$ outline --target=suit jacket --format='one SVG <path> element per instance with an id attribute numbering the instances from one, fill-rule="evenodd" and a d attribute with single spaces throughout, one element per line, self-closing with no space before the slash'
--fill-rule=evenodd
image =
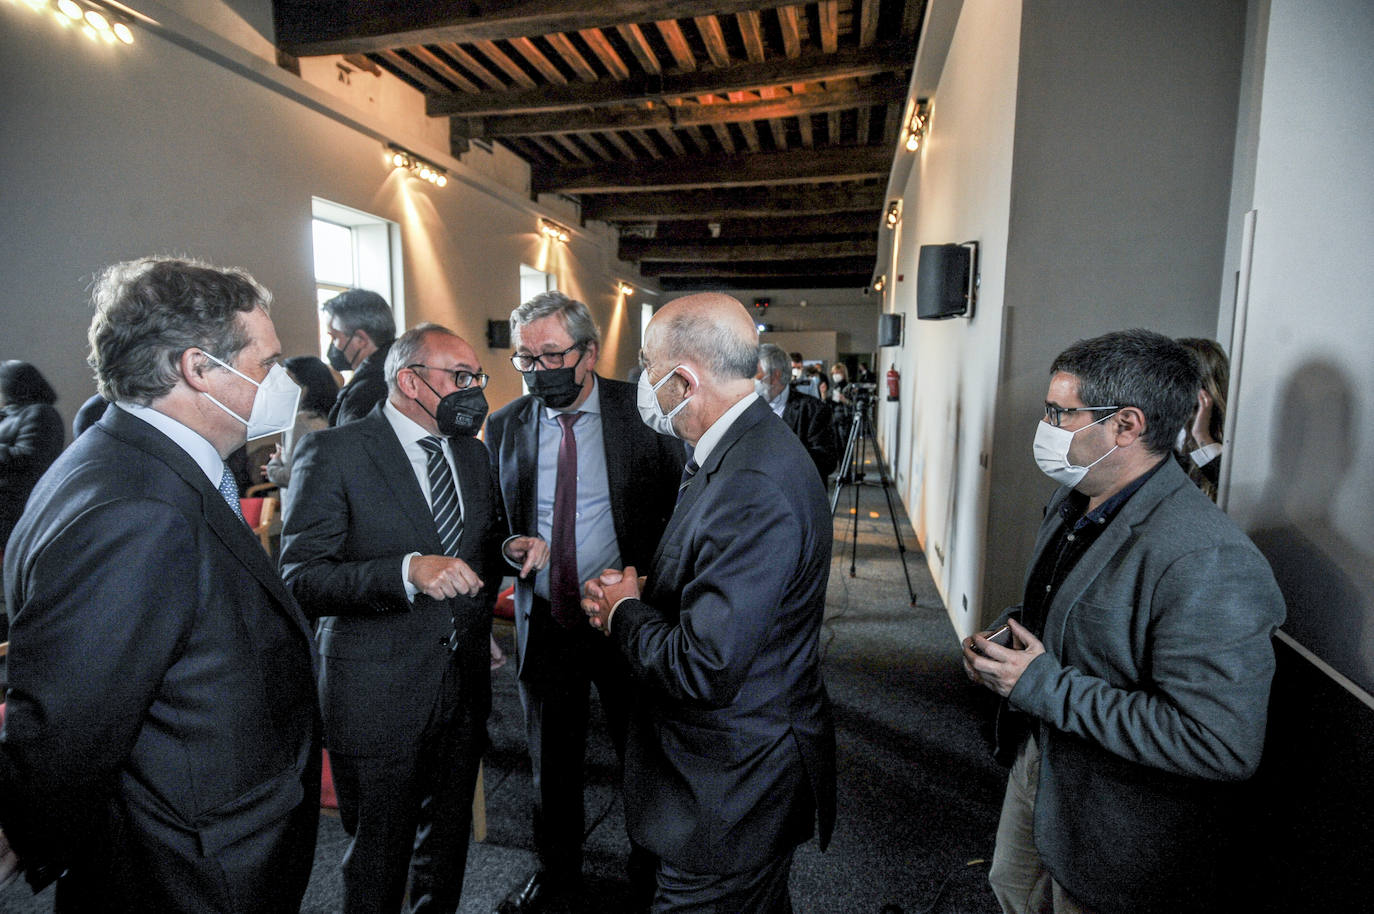
<path id="1" fill-rule="evenodd" d="M 1226 845 L 1227 808 L 1238 781 L 1254 774 L 1262 751 L 1270 686 L 1275 662 L 1270 638 L 1285 616 L 1283 600 L 1266 561 L 1246 536 L 1194 486 L 1173 459 L 1168 459 L 1125 505 L 1066 577 L 1048 609 L 1043 654 L 1032 661 L 1009 696 L 1010 705 L 1035 717 L 1042 758 L 1034 819 L 1036 847 L 1056 879 L 1083 902 L 1103 912 L 1218 910 L 1212 891 L 1228 889 L 1216 872 L 1218 851 Z M 1051 501 L 1036 543 L 1037 558 L 1062 522 L 1057 509 L 1070 490 L 1061 488 Z"/>
<path id="2" fill-rule="evenodd" d="M 681 441 L 656 433 L 643 423 L 637 411 L 635 385 L 597 377 L 613 523 L 623 563 L 647 570 L 673 509 L 685 456 Z M 488 419 L 486 438 L 493 466 L 499 478 L 504 509 L 513 535 L 538 535 L 537 499 L 539 411 L 544 407 L 534 398 L 526 395 L 501 408 Z M 550 654 L 550 618 L 532 618 L 534 591 L 533 576 L 526 580 L 516 579 L 515 616 L 519 654 L 518 676 L 526 680 L 538 674 Z"/>
<path id="3" fill-rule="evenodd" d="M 794 432 L 804 445 L 824 482 L 835 469 L 839 456 L 832 411 L 829 405 L 814 397 L 791 390 L 783 409 L 782 419 Z"/>
<path id="4" fill-rule="evenodd" d="M 44 403 L 33 403 L 24 405 L 12 405 L 0 411 L 0 554 L 4 551 L 6 541 L 22 513 L 29 494 L 41 476 L 60 454 L 64 443 L 64 425 L 54 406 Z"/>
<path id="5" fill-rule="evenodd" d="M 142 911 L 278 911 L 298 908 L 313 858 L 319 804 L 319 717 L 314 698 L 309 626 L 260 545 L 190 456 L 158 430 L 121 409 L 112 408 L 57 461 L 37 488 L 7 552 L 4 583 L 12 622 L 7 723 L 0 749 L 0 826 L 11 840 L 36 888 L 58 877 L 57 910 Z"/>
<path id="6" fill-rule="evenodd" d="M 349 382 L 340 389 L 328 415 L 330 427 L 347 424 L 365 416 L 388 396 L 388 388 L 384 372 L 384 365 L 391 343 L 379 348 L 360 363 Z"/>
<path id="7" fill-rule="evenodd" d="M 402 446 L 379 404 L 361 421 L 308 434 L 296 447 L 292 472 L 293 504 L 283 528 L 281 563 L 286 582 L 309 616 L 320 619 L 317 636 L 320 661 L 319 695 L 325 721 L 326 745 L 333 750 L 361 756 L 390 755 L 397 746 L 420 739 L 451 656 L 460 664 L 463 700 L 471 702 L 475 720 L 486 721 L 490 705 L 490 629 L 495 590 L 507 568 L 500 555 L 504 525 L 485 449 L 475 438 L 450 438 L 463 505 L 463 528 L 458 553 L 486 585 L 477 595 L 437 601 L 421 593 L 409 602 L 402 579 L 402 559 L 407 553 L 441 554 L 443 550 L 431 511 Z"/>
<path id="8" fill-rule="evenodd" d="M 835 744 L 829 701 L 821 678 L 818 642 L 830 564 L 832 526 L 824 491 L 799 440 L 760 399 L 736 419 L 685 490 L 652 563 L 643 599 L 623 601 L 612 618 L 611 631 L 640 685 L 627 746 L 625 780 L 627 822 L 632 839 L 672 864 L 697 873 L 731 873 L 754 869 L 812 836 L 818 813 L 822 849 L 828 841 L 835 814 Z"/>

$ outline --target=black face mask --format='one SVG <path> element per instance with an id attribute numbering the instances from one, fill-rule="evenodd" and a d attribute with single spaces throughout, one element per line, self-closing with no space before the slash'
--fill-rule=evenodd
<path id="1" fill-rule="evenodd" d="M 531 395 L 542 402 L 545 406 L 555 409 L 561 409 L 573 404 L 582 391 L 582 387 L 575 379 L 575 366 L 562 368 L 521 372 Z"/>
<path id="2" fill-rule="evenodd" d="M 435 420 L 440 434 L 446 437 L 472 437 L 478 434 L 488 413 L 488 405 L 482 389 L 478 387 L 472 387 L 455 391 L 440 398 L 435 412 L 430 414 Z M 437 396 L 438 393 L 427 380 L 421 379 Z"/>
<path id="3" fill-rule="evenodd" d="M 339 349 L 332 341 L 327 351 L 327 359 L 331 367 L 338 372 L 352 371 L 353 366 L 343 350 Z"/>

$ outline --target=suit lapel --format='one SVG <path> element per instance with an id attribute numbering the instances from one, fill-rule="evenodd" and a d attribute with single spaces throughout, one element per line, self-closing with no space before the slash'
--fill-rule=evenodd
<path id="1" fill-rule="evenodd" d="M 409 458 L 386 417 L 379 406 L 365 417 L 355 423 L 368 441 L 363 449 L 380 477 L 391 492 L 396 504 L 409 519 L 421 541 L 428 544 L 425 552 L 436 555 L 442 552 L 432 512 L 412 468 Z"/>
<path id="2" fill-rule="evenodd" d="M 630 435 L 621 433 L 624 423 L 641 421 L 633 403 L 621 395 L 619 385 L 607 383 L 598 376 L 602 436 L 613 523 L 619 542 L 628 541 L 630 509 L 625 500 L 631 490 L 630 472 L 631 468 Z"/>
<path id="3" fill-rule="evenodd" d="M 463 530 L 460 540 L 460 552 L 471 554 L 472 537 L 480 536 L 487 528 L 489 522 L 485 515 L 489 490 L 489 462 L 471 450 L 470 443 L 475 443 L 473 439 L 449 438 L 449 444 L 452 451 L 463 508 Z M 485 447 L 478 442 L 478 447 L 485 451 Z"/>
<path id="4" fill-rule="evenodd" d="M 531 396 L 521 411 L 511 431 L 513 448 L 507 460 L 514 459 L 514 466 L 502 468 L 502 476 L 513 480 L 517 489 L 513 503 L 520 514 L 512 526 L 512 530 L 523 535 L 532 535 L 538 532 L 535 517 L 537 506 L 539 418 L 540 404 Z"/>

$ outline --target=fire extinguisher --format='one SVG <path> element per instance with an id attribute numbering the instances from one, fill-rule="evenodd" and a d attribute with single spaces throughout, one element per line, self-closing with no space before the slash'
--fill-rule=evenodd
<path id="1" fill-rule="evenodd" d="M 886 374 L 887 394 L 887 400 L 891 402 L 899 400 L 900 375 L 896 368 L 894 363 Z"/>

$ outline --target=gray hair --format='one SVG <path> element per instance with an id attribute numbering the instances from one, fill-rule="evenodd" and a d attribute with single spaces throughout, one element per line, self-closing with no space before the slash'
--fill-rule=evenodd
<path id="1" fill-rule="evenodd" d="M 575 345 L 582 345 L 593 342 L 600 344 L 601 340 L 599 328 L 585 304 L 556 290 L 537 294 L 513 310 L 509 319 L 513 342 L 518 349 L 521 328 L 545 317 L 556 314 L 560 316 L 561 322 Z"/>
<path id="2" fill-rule="evenodd" d="M 756 330 L 743 337 L 735 333 L 730 322 L 716 320 L 705 314 L 685 310 L 667 318 L 666 323 L 651 323 L 650 330 L 661 349 L 669 358 L 679 361 L 685 358 L 700 366 L 718 380 L 752 379 L 758 371 L 759 349 Z"/>
<path id="3" fill-rule="evenodd" d="M 780 347 L 772 343 L 764 343 L 759 346 L 758 366 L 762 371 L 766 380 L 776 373 L 786 379 L 790 372 L 790 355 Z"/>
<path id="4" fill-rule="evenodd" d="M 392 342 L 396 335 L 395 321 L 392 310 L 383 297 L 374 292 L 361 289 L 350 289 L 324 302 L 320 307 L 326 313 L 337 319 L 341 329 L 350 335 L 360 330 L 366 333 L 374 345 L 380 348 Z"/>
<path id="5" fill-rule="evenodd" d="M 1131 329 L 1075 342 L 1054 360 L 1050 373 L 1064 372 L 1078 378 L 1078 397 L 1088 406 L 1136 407 L 1145 415 L 1146 428 L 1142 438 L 1151 453 L 1166 454 L 1173 447 L 1178 430 L 1188 424 L 1202 379 L 1193 354 L 1173 339 L 1145 329 Z"/>
<path id="6" fill-rule="evenodd" d="M 231 365 L 250 340 L 239 317 L 257 307 L 268 312 L 272 295 L 243 269 L 220 269 L 196 260 L 159 257 L 146 257 L 109 266 L 96 278 L 91 296 L 96 312 L 88 331 L 90 348 L 87 361 L 94 371 L 99 393 L 107 400 L 148 405 L 169 393 L 181 379 L 179 360 L 186 350 L 197 347 Z"/>
<path id="7" fill-rule="evenodd" d="M 428 338 L 432 335 L 459 336 L 454 331 L 436 323 L 424 322 L 408 330 L 395 340 L 388 352 L 384 365 L 384 373 L 389 391 L 393 392 L 397 391 L 397 378 L 401 369 L 416 363 L 424 349 Z"/>

